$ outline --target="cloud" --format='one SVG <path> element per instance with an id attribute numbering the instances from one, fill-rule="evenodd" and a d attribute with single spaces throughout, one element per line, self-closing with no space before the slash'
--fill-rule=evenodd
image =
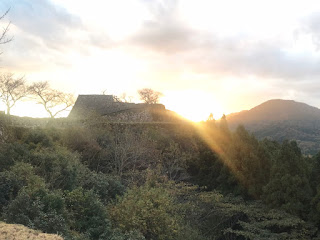
<path id="1" fill-rule="evenodd" d="M 189 50 L 191 46 L 196 46 L 193 44 L 196 39 L 197 38 L 193 35 L 193 31 L 185 27 L 180 23 L 164 22 L 148 21 L 150 22 L 145 22 L 143 28 L 130 39 L 131 44 L 135 44 L 153 50 L 165 53 L 169 53 L 173 54 L 177 52 Z"/>
<path id="2" fill-rule="evenodd" d="M 92 32 L 82 21 L 80 17 L 69 12 L 68 10 L 61 7 L 48 0 L 20 0 L 18 1 L 4 0 L 0 2 L 0 13 L 10 9 L 6 19 L 11 21 L 10 35 L 14 37 L 15 40 L 3 47 L 4 51 L 2 58 L 1 66 L 11 71 L 17 71 L 26 73 L 36 71 L 43 71 L 54 67 L 63 68 L 71 67 L 72 59 L 68 56 L 68 52 L 77 55 L 87 56 L 90 52 L 90 47 L 107 48 L 111 48 L 114 44 L 107 35 L 102 32 Z"/>
<path id="3" fill-rule="evenodd" d="M 88 40 L 87 42 L 88 46 L 92 46 L 103 49 L 109 49 L 116 46 L 117 44 L 117 42 L 116 42 L 109 37 L 106 33 L 100 32 L 90 32 L 92 33 L 88 34 Z"/>
<path id="4" fill-rule="evenodd" d="M 60 49 L 64 46 L 68 46 L 72 43 L 72 39 L 68 33 L 70 31 L 74 31 L 83 28 L 80 18 L 71 14 L 66 10 L 55 5 L 47 0 L 38 0 L 30 1 L 26 0 L 14 1 L 4 0 L 2 3 L 2 9 L 10 6 L 10 10 L 8 17 L 12 23 L 12 25 L 20 30 L 22 34 L 29 35 L 42 40 L 42 41 L 47 47 L 55 49 Z"/>
<path id="5" fill-rule="evenodd" d="M 249 76 L 257 76 L 265 78 L 282 79 L 301 82 L 306 80 L 317 79 L 320 75 L 320 56 L 303 52 L 295 51 L 295 47 L 292 43 L 281 38 L 281 36 L 271 36 L 267 38 L 263 38 L 259 35 L 238 33 L 231 36 L 223 36 L 213 31 L 205 31 L 193 28 L 183 21 L 179 16 L 178 6 L 178 1 L 172 1 L 176 4 L 169 3 L 166 1 L 149 1 L 148 6 L 152 15 L 152 19 L 145 22 L 137 32 L 128 40 L 129 44 L 155 52 L 162 61 L 157 61 L 168 63 L 168 69 L 173 66 L 192 71 L 223 76 L 227 75 L 241 78 Z M 320 46 L 320 14 L 316 14 L 309 17 L 304 28 L 304 33 L 308 33 L 312 32 L 314 41 Z M 294 40 L 294 32 L 286 38 Z M 160 67 L 163 68 L 162 62 Z"/>
<path id="6" fill-rule="evenodd" d="M 307 34 L 311 35 L 313 43 L 317 48 L 318 51 L 320 48 L 320 12 L 315 12 L 305 17 L 301 20 L 299 28 L 298 28 L 296 33 L 298 36 L 302 34 Z"/>
<path id="7" fill-rule="evenodd" d="M 191 52 L 199 48 L 210 47 L 215 37 L 208 32 L 203 32 L 193 28 L 187 24 L 180 16 L 180 1 L 174 0 L 168 1 L 150 0 L 140 0 L 146 5 L 149 10 L 151 17 L 143 23 L 140 29 L 127 40 L 127 43 L 134 45 L 167 55 L 177 54 L 185 52 Z"/>
<path id="8" fill-rule="evenodd" d="M 228 40 L 220 40 L 221 44 L 216 47 L 211 47 L 211 54 L 209 51 L 198 53 L 203 55 L 209 53 L 207 58 L 200 63 L 204 66 L 207 66 L 207 70 L 219 71 L 223 74 L 229 74 L 241 77 L 245 77 L 249 75 L 254 75 L 266 78 L 272 78 L 296 80 L 303 80 L 319 76 L 320 70 L 318 67 L 320 58 L 308 55 L 292 53 L 286 49 L 282 49 L 276 42 L 270 43 L 265 40 L 262 40 L 255 43 L 242 44 L 238 41 L 232 40 L 227 46 L 222 42 L 228 42 Z"/>

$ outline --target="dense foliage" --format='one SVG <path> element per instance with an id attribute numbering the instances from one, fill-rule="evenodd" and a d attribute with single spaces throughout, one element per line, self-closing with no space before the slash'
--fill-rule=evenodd
<path id="1" fill-rule="evenodd" d="M 0 141 L 0 220 L 9 223 L 17 223 L 48 233 L 58 233 L 66 239 L 112 239 L 116 240 L 135 239 L 300 239 L 319 239 L 320 209 L 320 153 L 312 157 L 303 156 L 295 142 L 284 141 L 279 143 L 267 139 L 260 141 L 240 126 L 233 133 L 229 130 L 227 121 L 224 117 L 218 124 L 213 120 L 196 125 L 186 124 L 121 124 L 98 122 L 63 128 L 43 128 L 33 129 L 9 127 L 2 123 L 3 130 Z"/>

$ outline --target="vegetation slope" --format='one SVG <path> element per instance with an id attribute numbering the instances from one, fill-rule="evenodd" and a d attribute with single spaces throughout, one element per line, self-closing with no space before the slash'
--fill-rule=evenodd
<path id="1" fill-rule="evenodd" d="M 3 222 L 19 224 L 48 233 L 57 233 L 65 239 L 91 240 L 114 239 L 293 239 L 319 239 L 320 209 L 320 153 L 311 158 L 303 155 L 296 142 L 286 141 L 280 143 L 266 139 L 259 141 L 241 126 L 233 132 L 229 130 L 228 123 L 224 117 L 217 125 L 214 120 L 196 125 L 190 124 L 110 124 L 102 119 L 89 120 L 81 125 L 62 128 L 45 127 L 41 128 L 28 128 L 8 126 L 2 123 L 0 145 L 0 218 Z"/>

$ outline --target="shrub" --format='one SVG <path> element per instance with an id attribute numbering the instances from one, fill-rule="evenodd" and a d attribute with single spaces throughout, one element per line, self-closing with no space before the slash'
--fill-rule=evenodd
<path id="1" fill-rule="evenodd" d="M 31 194 L 23 188 L 19 193 L 17 197 L 11 202 L 5 210 L 4 215 L 5 222 L 12 223 L 22 224 L 32 228 L 41 230 L 48 233 L 57 233 L 62 234 L 66 232 L 66 226 L 64 202 L 62 197 L 60 195 L 52 193 L 48 194 L 44 188 L 40 190 Z"/>
<path id="2" fill-rule="evenodd" d="M 135 187 L 131 189 L 121 197 L 118 198 L 117 203 L 110 208 L 110 215 L 116 226 L 124 232 L 128 232 L 136 230 L 142 233 L 146 239 L 177 239 L 179 228 L 179 221 L 176 215 L 173 199 L 165 188 L 161 187 L 152 187 L 147 184 L 140 187 Z"/>
<path id="3" fill-rule="evenodd" d="M 81 188 L 79 188 L 67 193 L 66 194 L 65 199 L 66 207 L 68 211 L 70 227 L 70 229 L 86 235 L 91 239 L 100 239 L 101 236 L 106 236 L 111 235 L 111 226 L 110 222 L 108 218 L 106 209 L 95 194 L 91 191 L 87 191 Z"/>
<path id="4" fill-rule="evenodd" d="M 36 147 L 38 145 L 45 147 L 52 147 L 53 145 L 52 139 L 48 136 L 48 134 L 42 129 L 39 128 L 32 130 L 24 136 L 24 142 L 32 147 Z"/>

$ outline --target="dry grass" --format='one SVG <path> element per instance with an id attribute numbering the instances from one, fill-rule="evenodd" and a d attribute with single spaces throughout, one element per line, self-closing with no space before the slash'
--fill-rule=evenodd
<path id="1" fill-rule="evenodd" d="M 30 229 L 22 225 L 12 224 L 7 224 L 3 222 L 0 222 L 0 239 L 3 240 L 54 240 L 62 240 L 64 239 L 60 236 L 52 234 L 48 234 L 42 233 L 38 231 Z"/>

